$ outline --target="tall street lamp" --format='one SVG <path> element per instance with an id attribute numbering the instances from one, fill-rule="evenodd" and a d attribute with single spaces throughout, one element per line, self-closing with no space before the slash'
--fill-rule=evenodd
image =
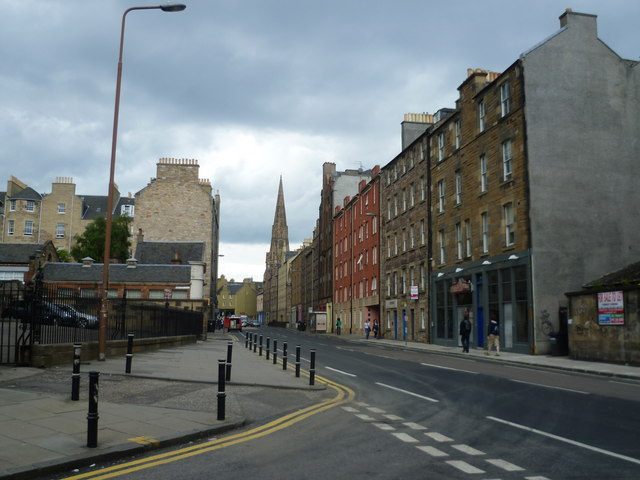
<path id="1" fill-rule="evenodd" d="M 109 264 L 111 253 L 111 241 L 112 219 L 114 188 L 114 180 L 118 126 L 122 68 L 123 47 L 126 15 L 131 11 L 136 10 L 142 10 L 159 9 L 165 12 L 176 12 L 184 10 L 187 7 L 183 4 L 165 4 L 156 6 L 143 6 L 131 7 L 125 10 L 122 18 L 117 75 L 111 155 L 110 172 L 107 201 L 103 271 L 101 299 L 101 312 L 99 322 L 99 342 L 98 346 L 99 360 L 105 360 L 108 306 L 107 304 L 109 281 Z"/>

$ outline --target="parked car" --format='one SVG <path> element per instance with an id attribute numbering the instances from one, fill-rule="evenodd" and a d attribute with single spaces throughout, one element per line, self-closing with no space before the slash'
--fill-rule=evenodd
<path id="1" fill-rule="evenodd" d="M 70 305 L 54 303 L 46 300 L 30 303 L 20 300 L 4 306 L 2 312 L 2 318 L 12 318 L 20 320 L 24 322 L 28 322 L 34 319 L 38 320 L 42 323 L 72 326 L 82 328 L 97 328 L 99 322 L 97 316 L 80 311 Z"/>
<path id="2" fill-rule="evenodd" d="M 80 328 L 98 328 L 99 320 L 97 316 L 84 312 L 80 311 L 74 307 L 66 304 L 55 304 L 60 310 L 69 314 L 69 317 L 66 318 L 67 321 L 71 320 L 71 324 Z"/>
<path id="3" fill-rule="evenodd" d="M 6 305 L 3 306 L 1 315 L 2 319 L 8 318 L 12 318 L 22 320 L 26 318 L 28 314 L 28 309 L 24 301 L 20 300 L 16 300 Z"/>

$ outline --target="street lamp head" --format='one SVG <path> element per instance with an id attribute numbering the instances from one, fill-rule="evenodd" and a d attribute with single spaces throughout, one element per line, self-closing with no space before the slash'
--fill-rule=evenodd
<path id="1" fill-rule="evenodd" d="M 160 9 L 165 12 L 176 12 L 181 11 L 186 9 L 186 5 L 177 3 L 168 3 L 166 4 L 160 5 Z"/>

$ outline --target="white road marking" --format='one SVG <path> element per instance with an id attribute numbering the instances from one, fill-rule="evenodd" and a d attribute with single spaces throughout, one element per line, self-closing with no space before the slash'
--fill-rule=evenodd
<path id="1" fill-rule="evenodd" d="M 433 364 L 421 363 L 421 365 L 436 368 L 450 370 L 462 372 L 474 374 L 476 374 L 479 372 L 470 371 L 468 370 L 455 368 L 438 365 Z"/>
<path id="2" fill-rule="evenodd" d="M 475 474 L 485 473 L 485 471 L 475 467 L 471 465 L 466 462 L 457 460 L 453 460 L 449 461 L 446 461 L 446 463 L 464 472 L 464 473 Z"/>
<path id="3" fill-rule="evenodd" d="M 587 395 L 591 394 L 588 392 L 561 387 L 542 384 L 524 381 L 521 380 L 509 379 L 513 382 L 536 386 L 547 388 L 560 390 Z"/>
<path id="4" fill-rule="evenodd" d="M 393 430 L 395 430 L 395 427 L 385 423 L 381 423 L 375 422 L 372 424 L 382 430 L 388 431 Z"/>
<path id="5" fill-rule="evenodd" d="M 419 424 L 412 422 L 405 422 L 404 425 L 414 430 L 426 430 L 426 427 L 423 426 Z"/>
<path id="6" fill-rule="evenodd" d="M 448 454 L 434 447 L 428 446 L 417 446 L 416 448 L 434 457 L 440 457 L 449 456 Z"/>
<path id="7" fill-rule="evenodd" d="M 419 398 L 436 403 L 440 402 L 439 401 L 435 399 L 417 394 L 416 393 L 388 385 L 378 382 L 376 382 L 377 385 L 397 391 Z"/>
<path id="8" fill-rule="evenodd" d="M 542 476 L 529 476 L 525 477 L 525 480 L 550 480 L 546 477 Z"/>
<path id="9" fill-rule="evenodd" d="M 383 416 L 391 421 L 402 421 L 403 419 L 402 417 L 395 415 L 391 414 L 387 414 Z"/>
<path id="10" fill-rule="evenodd" d="M 342 409 L 348 412 L 353 413 L 358 412 L 358 410 L 352 407 L 348 406 L 343 406 Z"/>
<path id="11" fill-rule="evenodd" d="M 487 416 L 486 418 L 504 424 L 527 431 L 534 433 L 566 443 L 616 458 L 640 465 L 640 459 L 638 459 L 606 450 L 559 436 L 536 429 L 491 416 Z"/>
<path id="12" fill-rule="evenodd" d="M 640 387 L 640 383 L 636 384 L 636 383 L 625 382 L 623 381 L 609 380 L 609 383 L 613 383 L 618 384 L 629 386 L 638 387 Z"/>
<path id="13" fill-rule="evenodd" d="M 418 443 L 419 441 L 415 438 L 405 433 L 399 432 L 391 434 L 400 440 L 407 443 Z"/>
<path id="14" fill-rule="evenodd" d="M 356 377 L 356 375 L 336 369 L 331 367 L 325 366 L 326 369 L 345 375 L 353 377 Z"/>
<path id="15" fill-rule="evenodd" d="M 356 402 L 356 405 L 358 405 L 362 407 L 368 407 L 369 405 L 368 403 L 364 402 Z"/>
<path id="16" fill-rule="evenodd" d="M 506 461 L 499 459 L 487 459 L 486 461 L 489 463 L 506 471 L 524 471 L 524 468 L 518 466 Z"/>
<path id="17" fill-rule="evenodd" d="M 361 420 L 368 421 L 373 421 L 376 420 L 372 417 L 368 415 L 364 414 L 356 414 L 355 416 L 361 419 Z"/>
<path id="18" fill-rule="evenodd" d="M 367 407 L 367 410 L 371 411 L 372 413 L 383 414 L 385 413 L 385 411 L 379 408 L 375 407 Z"/>
<path id="19" fill-rule="evenodd" d="M 425 432 L 425 435 L 429 437 L 438 442 L 449 442 L 453 441 L 453 439 L 437 432 Z"/>
<path id="20" fill-rule="evenodd" d="M 481 451 L 467 445 L 463 444 L 459 444 L 457 445 L 452 445 L 452 448 L 472 456 L 484 455 L 485 453 Z"/>

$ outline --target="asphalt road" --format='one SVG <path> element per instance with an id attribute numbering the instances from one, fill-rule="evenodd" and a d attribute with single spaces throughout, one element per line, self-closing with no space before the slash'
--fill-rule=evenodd
<path id="1" fill-rule="evenodd" d="M 265 430 L 259 434 L 255 424 L 229 435 L 226 444 L 213 439 L 200 445 L 187 445 L 161 453 L 154 452 L 142 461 L 153 467 L 136 469 L 121 478 L 150 479 L 296 479 L 357 478 L 500 479 L 554 480 L 563 479 L 640 479 L 640 414 L 640 383 L 590 375 L 562 373 L 495 362 L 490 358 L 478 360 L 446 355 L 385 348 L 372 340 L 366 345 L 344 342 L 339 339 L 276 329 L 262 329 L 263 335 L 278 339 L 279 346 L 288 341 L 289 362 L 294 363 L 295 345 L 301 345 L 303 369 L 308 370 L 310 349 L 317 349 L 317 374 L 356 392 L 353 402 L 332 404 L 294 423 L 271 423 L 275 419 L 265 419 Z M 286 400 L 263 397 L 260 402 L 281 402 Z"/>

